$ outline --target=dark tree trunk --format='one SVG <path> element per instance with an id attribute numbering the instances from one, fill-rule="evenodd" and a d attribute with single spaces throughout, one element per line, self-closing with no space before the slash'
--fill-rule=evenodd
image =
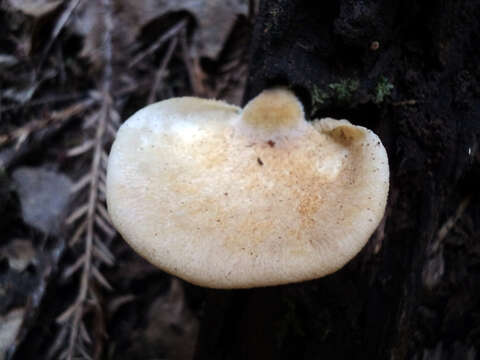
<path id="1" fill-rule="evenodd" d="M 253 35 L 249 78 L 245 100 L 250 99 L 265 88 L 274 85 L 288 86 L 300 96 L 311 118 L 329 117 L 344 118 L 372 129 L 381 137 L 389 155 L 391 174 L 390 194 L 385 219 L 362 252 L 342 270 L 330 276 L 311 282 L 274 288 L 230 293 L 227 300 L 223 292 L 212 295 L 223 297 L 221 308 L 207 309 L 196 358 L 225 359 L 293 359 L 476 359 L 480 352 L 480 155 L 478 146 L 480 138 L 480 1 L 349 0 L 329 1 L 269 0 L 261 3 Z M 209 327 L 216 330 L 214 339 L 209 334 Z"/>

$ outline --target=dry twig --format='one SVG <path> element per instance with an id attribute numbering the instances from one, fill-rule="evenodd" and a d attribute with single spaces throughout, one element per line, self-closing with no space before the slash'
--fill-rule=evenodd
<path id="1" fill-rule="evenodd" d="M 148 98 L 148 104 L 154 103 L 157 90 L 164 75 L 165 70 L 168 64 L 177 45 L 178 37 L 174 37 L 170 42 L 169 46 L 160 66 L 156 72 L 154 81 Z"/>
<path id="2" fill-rule="evenodd" d="M 187 40 L 187 34 L 184 28 L 180 33 L 180 45 L 182 52 L 183 61 L 187 69 L 188 75 L 190 82 L 194 95 L 199 96 L 203 96 L 207 95 L 205 87 L 203 85 L 203 81 L 205 76 L 203 72 L 200 68 L 199 62 L 197 58 L 192 59 L 188 45 Z"/>
<path id="3" fill-rule="evenodd" d="M 58 111 L 53 112 L 46 118 L 38 120 L 34 120 L 8 134 L 4 134 L 0 136 L 0 146 L 6 144 L 11 141 L 16 140 L 17 144 L 0 151 L 0 168 L 8 168 L 15 163 L 21 158 L 38 147 L 60 131 L 72 120 L 90 108 L 96 102 L 92 99 L 86 99 L 86 100 L 76 103 Z"/>
<path id="4" fill-rule="evenodd" d="M 43 51 L 41 59 L 40 58 L 38 69 L 42 67 L 45 60 L 53 44 L 68 21 L 75 10 L 82 0 L 71 0 L 57 21 L 53 30 L 51 34 L 48 42 Z"/>
<path id="5" fill-rule="evenodd" d="M 131 68 L 141 61 L 145 57 L 153 53 L 162 45 L 168 40 L 173 37 L 177 35 L 187 24 L 187 19 L 182 19 L 164 34 L 155 42 L 151 45 L 144 51 L 139 54 L 135 57 L 132 60 L 128 65 L 129 68 Z"/>
<path id="6" fill-rule="evenodd" d="M 91 153 L 91 161 L 88 173 L 79 180 L 71 191 L 78 194 L 87 191 L 87 201 L 77 207 L 67 219 L 67 224 L 77 224 L 70 241 L 72 245 L 83 239 L 84 248 L 82 254 L 75 263 L 65 270 L 64 277 L 70 277 L 75 273 L 81 270 L 79 291 L 73 304 L 57 318 L 57 322 L 62 325 L 59 333 L 66 348 L 59 357 L 70 360 L 79 355 L 84 358 L 92 358 L 92 352 L 97 357 L 101 352 L 101 339 L 95 336 L 93 341 L 85 322 L 84 315 L 94 308 L 94 321 L 101 324 L 104 320 L 95 318 L 103 316 L 94 284 L 97 284 L 111 291 L 111 286 L 101 272 L 100 268 L 101 264 L 113 265 L 114 258 L 103 239 L 111 239 L 115 233 L 109 222 L 105 206 L 102 202 L 105 197 L 102 190 L 106 169 L 104 165 L 106 155 L 105 146 L 112 140 L 113 135 L 109 128 L 113 128 L 114 134 L 118 121 L 118 114 L 114 111 L 111 95 L 112 71 L 112 5 L 110 0 L 102 0 L 105 17 L 104 50 L 105 58 L 101 97 L 101 105 L 98 113 L 86 120 L 90 125 L 96 129 L 92 138 L 67 152 L 67 156 L 78 156 Z M 50 354 L 52 358 L 62 348 L 56 341 L 55 349 L 51 349 Z M 68 341 L 64 330 L 68 327 Z"/>

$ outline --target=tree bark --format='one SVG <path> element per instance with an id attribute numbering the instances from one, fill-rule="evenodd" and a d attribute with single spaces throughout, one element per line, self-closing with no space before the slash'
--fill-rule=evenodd
<path id="1" fill-rule="evenodd" d="M 480 351 L 480 204 L 478 190 L 480 182 L 480 67 L 478 61 L 480 42 L 480 1 L 346 0 L 332 1 L 268 0 L 261 3 L 252 39 L 250 68 L 245 100 L 249 100 L 265 88 L 277 85 L 288 86 L 299 95 L 310 118 L 330 117 L 346 118 L 355 124 L 368 127 L 380 135 L 389 155 L 391 175 L 389 202 L 384 220 L 361 253 L 343 269 L 332 275 L 311 282 L 231 294 L 227 312 L 221 323 L 222 334 L 206 345 L 206 328 L 202 327 L 197 358 L 228 359 L 278 358 L 327 359 L 474 359 Z M 247 335 L 256 329 L 262 329 L 256 338 Z"/>

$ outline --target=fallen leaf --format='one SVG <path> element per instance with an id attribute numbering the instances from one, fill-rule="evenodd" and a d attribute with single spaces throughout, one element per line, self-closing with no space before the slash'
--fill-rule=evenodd
<path id="1" fill-rule="evenodd" d="M 4 316 L 0 316 L 0 360 L 6 359 L 6 352 L 15 340 L 19 331 L 25 312 L 24 308 L 17 308 L 12 310 Z"/>
<path id="2" fill-rule="evenodd" d="M 21 167 L 14 171 L 13 178 L 20 200 L 23 219 L 27 224 L 40 230 L 46 234 L 57 234 L 65 216 L 70 199 L 72 183 L 70 179 L 64 175 L 43 168 L 25 167 Z"/>
<path id="3" fill-rule="evenodd" d="M 143 27 L 152 21 L 162 16 L 183 11 L 192 15 L 198 26 L 193 36 L 193 45 L 195 49 L 195 55 L 215 59 L 223 48 L 238 15 L 248 15 L 248 2 L 244 0 L 187 0 L 183 1 L 173 0 L 158 1 L 154 0 L 117 0 L 115 4 L 114 29 L 113 40 L 114 48 L 119 51 L 127 49 L 131 49 L 136 39 Z M 75 12 L 71 25 L 73 32 L 84 37 L 84 45 L 81 54 L 95 63 L 100 59 L 104 40 L 105 14 L 98 1 L 86 1 Z"/>
<path id="4" fill-rule="evenodd" d="M 223 48 L 230 33 L 234 26 L 237 16 L 242 15 L 246 16 L 248 12 L 248 2 L 239 0 L 211 0 L 199 1 L 192 0 L 183 2 L 171 1 L 179 7 L 183 5 L 183 9 L 192 12 L 199 25 L 199 30 L 194 36 L 194 43 L 197 53 L 200 57 L 207 57 L 212 59 L 216 59 Z"/>
<path id="5" fill-rule="evenodd" d="M 159 298 L 153 302 L 149 310 L 149 323 L 145 332 L 146 340 L 151 344 L 163 344 L 166 350 L 169 359 L 178 360 L 187 360 L 192 358 L 198 331 L 198 320 L 187 306 L 182 282 L 173 277 L 168 294 Z"/>
<path id="6" fill-rule="evenodd" d="M 197 56 L 216 59 L 223 48 L 238 15 L 242 15 L 246 16 L 248 12 L 248 1 L 242 0 L 186 0 L 182 1 L 174 0 L 158 1 L 144 0 L 140 1 L 130 2 L 141 21 L 137 24 L 142 27 L 149 22 L 158 17 L 163 15 L 185 11 L 191 14 L 194 18 L 198 26 L 193 36 L 193 44 Z"/>
<path id="7" fill-rule="evenodd" d="M 13 66 L 17 64 L 18 63 L 18 59 L 15 56 L 7 54 L 0 54 L 0 68 L 5 68 Z"/>
<path id="8" fill-rule="evenodd" d="M 180 280 L 172 277 L 170 287 L 167 293 L 156 298 L 145 311 L 145 317 L 146 323 L 144 324 L 128 336 L 127 344 L 122 344 L 123 348 L 122 352 L 118 357 L 128 359 L 154 359 L 165 358 L 173 360 L 190 360 L 193 358 L 199 326 L 199 321 L 187 304 L 183 284 Z"/>
<path id="9" fill-rule="evenodd" d="M 27 266 L 35 262 L 36 252 L 32 245 L 31 241 L 22 239 L 14 239 L 6 246 L 2 248 L 1 254 L 1 258 L 5 257 L 9 264 L 10 268 L 21 272 L 27 268 Z"/>
<path id="10" fill-rule="evenodd" d="M 41 17 L 53 11 L 60 6 L 63 2 L 63 0 L 8 0 L 11 6 L 27 15 L 35 17 Z"/>

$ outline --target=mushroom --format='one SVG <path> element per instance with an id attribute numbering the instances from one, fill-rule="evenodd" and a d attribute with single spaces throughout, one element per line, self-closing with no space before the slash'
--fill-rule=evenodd
<path id="1" fill-rule="evenodd" d="M 109 159 L 107 177 L 107 203 L 112 222 L 123 237 L 139 254 L 161 269 L 197 285 L 214 288 L 246 288 L 276 285 L 318 278 L 336 271 L 343 266 L 361 250 L 383 217 L 388 194 L 389 180 L 388 157 L 380 140 L 372 131 L 344 120 L 324 119 L 306 122 L 301 102 L 288 89 L 276 88 L 264 91 L 246 105 L 244 109 L 220 101 L 186 97 L 169 99 L 143 108 L 127 120 L 118 131 Z"/>

